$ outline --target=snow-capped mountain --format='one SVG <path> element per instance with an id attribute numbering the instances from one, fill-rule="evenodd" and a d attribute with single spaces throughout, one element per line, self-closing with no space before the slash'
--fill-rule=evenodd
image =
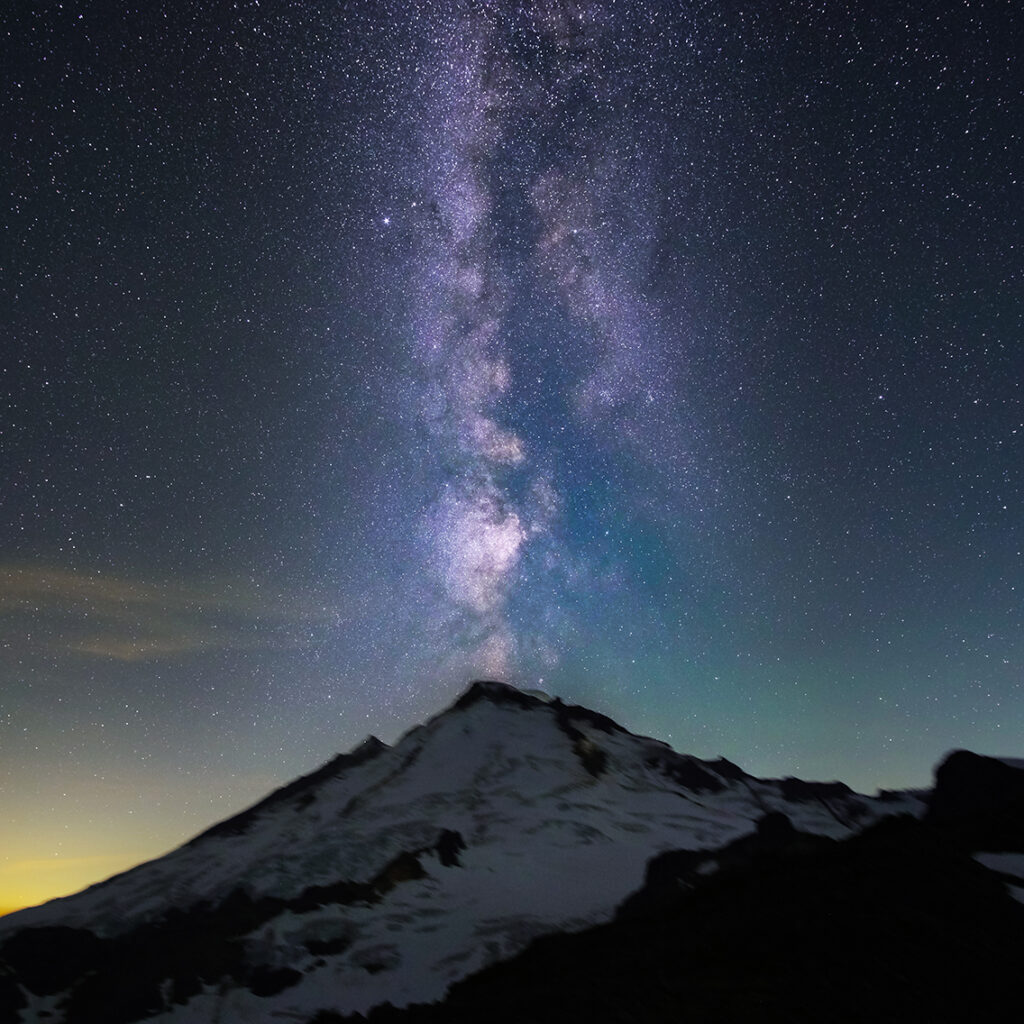
<path id="1" fill-rule="evenodd" d="M 890 815 L 925 813 L 924 793 L 857 795 L 842 784 L 755 779 L 727 760 L 705 761 L 679 754 L 659 741 L 634 735 L 600 714 L 498 683 L 475 683 L 452 707 L 388 747 L 373 738 L 166 855 L 80 893 L 0 919 L 0 1019 L 59 1022 L 312 1020 L 319 1012 L 351 1013 L 441 999 L 449 986 L 488 965 L 517 955 L 538 935 L 579 930 L 611 920 L 618 906 L 643 885 L 648 862 L 667 851 L 727 849 L 773 812 L 782 812 L 798 831 L 840 840 Z M 715 872 L 715 858 L 701 854 L 696 872 Z"/>

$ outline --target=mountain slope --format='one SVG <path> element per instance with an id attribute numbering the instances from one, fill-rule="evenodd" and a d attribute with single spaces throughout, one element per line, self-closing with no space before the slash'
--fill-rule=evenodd
<path id="1" fill-rule="evenodd" d="M 1 956 L 20 980 L 24 1021 L 69 1000 L 52 1020 L 90 1020 L 100 1007 L 106 1020 L 223 1021 L 263 1019 L 277 1013 L 303 1021 L 324 1007 L 344 1013 L 439 999 L 451 983 L 520 951 L 538 934 L 581 929 L 611 919 L 617 905 L 642 884 L 648 860 L 666 850 L 720 847 L 750 832 L 765 814 L 780 810 L 802 831 L 838 838 L 849 835 L 891 813 L 924 811 L 922 802 L 910 794 L 887 799 L 858 796 L 841 784 L 754 779 L 726 760 L 708 762 L 678 754 L 662 743 L 633 735 L 602 715 L 495 683 L 476 683 L 447 711 L 403 737 L 392 749 L 372 739 L 167 855 L 69 898 L 15 914 L 0 923 Z"/>
<path id="2" fill-rule="evenodd" d="M 1006 1021 L 1021 1019 L 1020 965 L 1024 958 L 1024 907 L 1010 898 L 1003 884 L 932 827 L 905 816 L 886 820 L 840 842 L 793 832 L 786 843 L 771 842 L 745 854 L 741 862 L 685 889 L 649 883 L 613 921 L 573 935 L 556 934 L 540 938 L 523 953 L 456 984 L 443 1003 L 400 1010 L 379 1007 L 368 1015 L 372 1024 L 517 1024 L 561 1024 L 565 1021 L 721 1024 L 728 1022 L 810 1024 L 821 1022 Z M 315 1024 L 352 1024 L 363 1019 L 322 1014 Z"/>

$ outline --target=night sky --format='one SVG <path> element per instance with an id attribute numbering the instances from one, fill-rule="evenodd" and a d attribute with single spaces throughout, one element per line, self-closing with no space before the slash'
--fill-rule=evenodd
<path id="1" fill-rule="evenodd" d="M 15 3 L 3 18 L 4 223 L 0 290 L 0 908 L 42 901 L 162 852 L 373 732 L 390 742 L 483 675 L 550 691 L 700 756 L 725 755 L 755 774 L 841 779 L 862 790 L 924 784 L 947 749 L 1024 754 L 1024 145 L 1024 15 L 1013 2 L 555 2 L 294 2 L 254 0 L 230 4 Z"/>

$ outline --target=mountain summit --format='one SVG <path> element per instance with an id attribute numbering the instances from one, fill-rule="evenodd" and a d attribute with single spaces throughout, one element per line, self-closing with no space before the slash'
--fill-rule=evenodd
<path id="1" fill-rule="evenodd" d="M 451 985 L 493 963 L 515 956 L 540 935 L 576 932 L 608 921 L 670 851 L 683 851 L 694 880 L 717 872 L 754 836 L 850 838 L 889 815 L 925 813 L 921 794 L 858 795 L 841 783 L 757 779 L 726 759 L 707 761 L 677 753 L 660 741 L 634 735 L 603 714 L 496 682 L 476 682 L 445 711 L 389 747 L 372 738 L 168 854 L 78 894 L 0 920 L 0 1019 L 6 1006 L 27 1020 L 78 1022 L 312 1020 L 318 1013 L 345 1014 L 440 1000 Z"/>

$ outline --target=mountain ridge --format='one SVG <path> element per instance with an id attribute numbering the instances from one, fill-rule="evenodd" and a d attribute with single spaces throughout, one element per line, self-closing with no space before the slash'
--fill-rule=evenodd
<path id="1" fill-rule="evenodd" d="M 625 900 L 646 886 L 654 863 L 695 864 L 683 885 L 723 870 L 730 861 L 722 852 L 755 840 L 768 822 L 781 819 L 796 833 L 841 842 L 894 815 L 925 816 L 921 793 L 857 794 L 843 783 L 756 778 L 725 758 L 709 761 L 678 753 L 660 740 L 635 735 L 599 712 L 488 680 L 471 685 L 453 704 L 389 746 L 372 737 L 201 833 L 172 852 L 78 894 L 0 920 L 0 956 L 10 976 L 35 980 L 20 987 L 26 1002 L 20 1019 L 83 1022 L 122 990 L 131 974 L 129 1006 L 104 1018 L 107 1022 L 241 1020 L 272 1013 L 310 1020 L 321 1009 L 340 1014 L 367 1013 L 386 1002 L 399 1005 L 435 1002 L 454 984 L 488 966 L 521 954 L 538 936 L 573 933 L 611 923 Z M 39 979 L 32 972 L 47 948 L 46 960 L 64 966 Z M 956 773 L 976 771 L 972 761 Z"/>
<path id="2" fill-rule="evenodd" d="M 135 867 L 73 895 L 33 908 L 27 908 L 0 921 L 0 933 L 27 918 L 37 917 L 44 907 L 59 907 L 62 913 L 79 901 L 84 894 L 104 889 L 183 851 L 200 848 L 213 839 L 245 835 L 257 820 L 276 810 L 290 806 L 305 811 L 324 787 L 345 778 L 350 770 L 380 759 L 380 755 L 405 749 L 458 712 L 467 712 L 479 705 L 539 712 L 551 716 L 560 733 L 569 741 L 574 759 L 592 778 L 601 775 L 601 760 L 606 753 L 587 732 L 592 729 L 606 736 L 629 737 L 642 746 L 646 766 L 669 778 L 675 785 L 695 794 L 720 791 L 729 783 L 753 781 L 779 785 L 788 798 L 800 801 L 813 796 L 836 795 L 830 783 L 808 783 L 794 788 L 791 780 L 759 780 L 723 757 L 711 762 L 675 751 L 662 741 L 633 734 L 607 716 L 578 705 L 566 704 L 557 697 L 542 699 L 502 682 L 483 680 L 473 682 L 450 706 L 403 734 L 391 747 L 370 736 L 348 752 L 338 754 L 314 770 L 282 786 L 244 810 L 210 826 L 168 854 Z M 343 817 L 365 794 L 354 794 L 340 810 Z M 419 752 L 415 749 L 403 755 L 402 772 Z M 761 800 L 754 799 L 761 814 L 772 809 Z M 835 809 L 826 801 L 823 805 L 833 817 Z"/>

